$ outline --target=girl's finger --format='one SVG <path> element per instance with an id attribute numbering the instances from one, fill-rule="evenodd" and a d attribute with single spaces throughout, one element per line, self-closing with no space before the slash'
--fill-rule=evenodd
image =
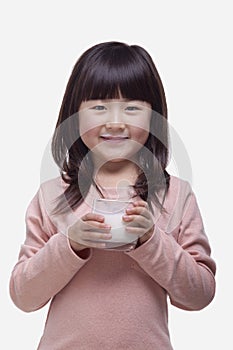
<path id="1" fill-rule="evenodd" d="M 106 231 L 106 232 L 111 230 L 111 226 L 107 224 L 99 222 L 93 221 L 86 221 L 83 226 L 83 230 L 86 231 L 93 231 L 97 229 L 101 230 L 102 231 Z"/>
<path id="2" fill-rule="evenodd" d="M 88 221 L 93 221 L 104 222 L 104 218 L 105 219 L 103 215 L 98 214 L 94 213 L 89 213 L 85 214 L 81 219 L 83 219 L 81 220 L 85 222 Z"/>
<path id="3" fill-rule="evenodd" d="M 151 215 L 148 209 L 144 207 L 137 206 L 137 207 L 130 208 L 126 209 L 126 214 L 131 215 L 140 215 L 148 219 L 152 216 Z"/>
<path id="4" fill-rule="evenodd" d="M 144 201 L 138 200 L 140 201 L 137 201 L 133 202 L 134 207 L 135 206 L 138 206 L 146 208 L 148 208 L 148 203 Z"/>
<path id="5" fill-rule="evenodd" d="M 149 226 L 147 225 L 150 225 L 150 222 L 145 217 L 136 215 L 137 216 L 131 215 L 129 216 L 125 215 L 124 217 L 123 215 L 123 220 L 128 223 L 127 227 L 141 227 L 145 228 Z"/>

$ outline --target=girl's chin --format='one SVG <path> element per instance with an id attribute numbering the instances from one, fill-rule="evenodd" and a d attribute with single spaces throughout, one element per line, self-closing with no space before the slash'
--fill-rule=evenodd
<path id="1" fill-rule="evenodd" d="M 133 159 L 123 158 L 118 158 L 110 159 L 104 158 L 106 159 L 102 159 L 102 162 L 110 164 L 113 163 L 121 163 L 132 162 Z"/>
<path id="2" fill-rule="evenodd" d="M 135 163 L 135 157 L 124 157 L 126 158 L 121 157 L 111 158 L 104 157 L 102 158 L 98 158 L 94 159 L 94 163 L 100 165 L 107 165 L 116 164 L 123 165 L 129 163 Z"/>
<path id="3" fill-rule="evenodd" d="M 129 161 L 131 160 L 127 158 L 117 157 L 116 158 L 108 159 L 109 160 L 105 159 L 109 162 L 120 162 L 125 161 Z"/>
<path id="4" fill-rule="evenodd" d="M 130 162 L 137 163 L 137 152 L 130 152 L 130 150 L 123 152 L 115 152 L 115 154 L 112 152 L 107 153 L 105 152 L 98 152 L 94 153 L 93 151 L 92 155 L 94 163 L 99 165 L 102 164 L 102 165 L 107 163 L 110 164 L 116 164 L 118 163 L 123 165 L 124 162 L 126 164 Z"/>

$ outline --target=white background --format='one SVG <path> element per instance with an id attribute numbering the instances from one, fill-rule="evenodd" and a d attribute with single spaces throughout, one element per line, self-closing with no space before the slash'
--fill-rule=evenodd
<path id="1" fill-rule="evenodd" d="M 141 45 L 149 51 L 157 65 L 166 90 L 170 122 L 183 140 L 191 160 L 193 177 L 192 185 L 197 196 L 214 257 L 217 263 L 217 290 L 215 299 L 206 309 L 196 312 L 186 312 L 170 307 L 170 329 L 174 349 L 179 350 L 209 349 L 214 350 L 233 348 L 232 331 L 229 321 L 232 311 L 232 212 L 232 181 L 231 177 L 232 161 L 231 151 L 232 115 L 232 35 L 233 28 L 230 1 L 114 1 L 81 2 L 77 1 L 22 1 L 1 2 L 0 14 L 1 56 L 0 72 L 1 96 L 1 258 L 0 288 L 1 348 L 10 350 L 15 348 L 29 350 L 36 349 L 45 321 L 47 307 L 39 311 L 27 314 L 17 309 L 9 298 L 8 289 L 9 278 L 25 235 L 24 217 L 27 206 L 39 187 L 41 160 L 46 146 L 52 135 L 66 84 L 72 68 L 80 54 L 89 47 L 99 42 L 114 40 Z"/>

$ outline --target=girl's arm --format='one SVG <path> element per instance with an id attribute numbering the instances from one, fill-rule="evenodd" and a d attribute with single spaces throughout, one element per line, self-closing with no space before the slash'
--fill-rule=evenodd
<path id="1" fill-rule="evenodd" d="M 10 291 L 11 297 L 16 306 L 25 311 L 33 311 L 40 308 L 44 305 L 65 286 L 90 258 L 91 252 L 89 249 L 84 259 L 76 255 L 69 245 L 68 239 L 64 234 L 57 232 L 50 220 L 46 212 L 40 190 L 30 203 L 26 215 L 26 239 L 20 250 L 18 263 L 14 267 L 10 280 Z"/>
<path id="2" fill-rule="evenodd" d="M 215 281 L 214 277 L 216 268 L 215 263 L 210 256 L 210 248 L 207 237 L 205 234 L 201 217 L 194 194 L 192 192 L 189 196 L 189 204 L 179 227 L 179 234 L 177 240 L 172 233 L 168 234 L 157 227 L 155 227 L 153 234 L 149 239 L 136 249 L 127 254 L 138 263 L 141 268 L 166 290 L 170 298 L 172 304 L 180 308 L 188 310 L 198 310 L 203 308 L 209 304 L 213 298 L 215 293 Z"/>

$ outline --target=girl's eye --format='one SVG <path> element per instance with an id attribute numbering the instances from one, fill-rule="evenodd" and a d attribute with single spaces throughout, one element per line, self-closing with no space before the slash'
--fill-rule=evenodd
<path id="1" fill-rule="evenodd" d="M 101 105 L 97 105 L 91 108 L 98 111 L 100 111 L 107 109 L 104 107 L 106 106 Z"/>
<path id="2" fill-rule="evenodd" d="M 127 112 L 128 111 L 132 111 L 139 110 L 139 108 L 135 106 L 130 106 L 126 107 Z"/>

